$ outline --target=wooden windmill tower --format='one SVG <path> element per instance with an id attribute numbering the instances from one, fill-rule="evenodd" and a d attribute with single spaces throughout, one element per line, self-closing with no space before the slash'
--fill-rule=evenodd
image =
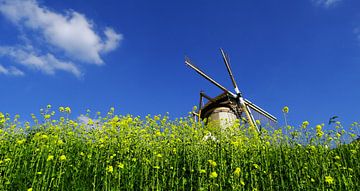
<path id="1" fill-rule="evenodd" d="M 233 75 L 230 65 L 228 57 L 222 49 L 220 49 L 223 59 L 234 88 L 235 93 L 230 91 L 210 77 L 192 63 L 189 58 L 185 57 L 185 64 L 190 67 L 203 77 L 219 88 L 223 91 L 223 93 L 213 98 L 212 98 L 207 95 L 202 91 L 200 93 L 200 101 L 198 111 L 193 113 L 197 118 L 203 120 L 207 119 L 207 121 L 219 121 L 221 126 L 226 125 L 220 121 L 226 121 L 229 124 L 233 123 L 236 119 L 240 119 L 240 122 L 245 124 L 249 126 L 255 127 L 258 132 L 261 130 L 259 126 L 256 122 L 258 120 L 263 124 L 273 125 L 277 123 L 277 119 L 272 115 L 243 97 L 243 96 L 238 87 Z M 203 104 L 203 98 L 205 98 L 209 101 L 205 104 Z"/>

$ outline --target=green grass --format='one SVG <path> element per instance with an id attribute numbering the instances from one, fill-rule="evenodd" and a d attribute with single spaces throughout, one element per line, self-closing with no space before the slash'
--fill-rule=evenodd
<path id="1" fill-rule="evenodd" d="M 360 190 L 360 152 L 358 143 L 343 144 L 356 137 L 354 133 L 360 126 L 355 122 L 346 133 L 340 123 L 335 123 L 333 131 L 323 131 L 323 124 L 313 127 L 306 122 L 298 128 L 290 126 L 278 129 L 269 128 L 260 135 L 246 128 L 235 125 L 221 131 L 214 124 L 205 127 L 189 118 L 169 121 L 167 116 L 148 116 L 144 119 L 131 116 L 115 116 L 112 109 L 104 118 L 99 116 L 84 125 L 69 119 L 70 109 L 60 108 L 61 117 L 55 120 L 49 106 L 38 119 L 33 116 L 35 122 L 20 124 L 17 116 L 12 119 L 0 113 L 0 190 L 127 190 Z M 217 139 L 204 139 L 209 133 Z"/>

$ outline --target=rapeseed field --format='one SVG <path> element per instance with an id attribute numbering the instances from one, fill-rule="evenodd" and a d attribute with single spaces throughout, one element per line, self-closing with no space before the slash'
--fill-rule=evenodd
<path id="1" fill-rule="evenodd" d="M 214 124 L 205 125 L 195 121 L 190 117 L 172 120 L 166 115 L 140 117 L 115 115 L 113 107 L 105 116 L 98 115 L 83 122 L 71 119 L 71 108 L 63 107 L 53 110 L 50 105 L 38 117 L 32 114 L 33 122 L 20 122 L 18 115 L 11 117 L 7 114 L 0 113 L 0 190 L 17 190 L 30 191 L 53 190 L 85 190 L 167 190 L 280 190 L 360 190 L 360 147 L 356 140 L 360 124 L 354 123 L 345 131 L 340 122 L 334 122 L 332 130 L 324 131 L 324 124 L 310 124 L 306 120 L 299 126 L 271 127 L 258 123 L 263 128 L 260 134 L 238 123 L 221 130 Z M 288 112 L 288 108 L 283 108 L 284 115 Z"/>

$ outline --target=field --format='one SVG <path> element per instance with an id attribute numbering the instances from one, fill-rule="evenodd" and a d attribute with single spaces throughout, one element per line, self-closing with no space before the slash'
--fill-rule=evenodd
<path id="1" fill-rule="evenodd" d="M 85 123 L 80 123 L 70 118 L 71 109 L 62 107 L 53 112 L 50 105 L 37 118 L 34 114 L 32 123 L 19 123 L 19 116 L 11 117 L 0 112 L 0 190 L 22 190 L 26 191 L 55 190 L 210 190 L 360 190 L 360 156 L 359 143 L 351 141 L 356 139 L 360 125 L 355 123 L 345 131 L 340 122 L 333 122 L 333 130 L 325 131 L 324 124 L 313 125 L 305 121 L 299 127 L 289 126 L 274 129 L 268 126 L 260 135 L 251 129 L 236 125 L 220 131 L 214 123 L 207 126 L 193 121 L 191 117 L 169 120 L 167 116 L 146 116 L 143 120 L 139 117 L 115 115 L 112 108 L 105 116 L 97 115 Z"/>

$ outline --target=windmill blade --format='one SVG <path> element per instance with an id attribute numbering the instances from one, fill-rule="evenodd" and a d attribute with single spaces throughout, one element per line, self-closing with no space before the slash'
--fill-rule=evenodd
<path id="1" fill-rule="evenodd" d="M 220 50 L 222 54 L 223 59 L 225 64 L 230 77 L 235 90 L 236 94 L 241 96 L 241 92 L 239 90 L 231 70 L 229 60 L 226 54 L 223 49 L 220 49 Z"/>
<path id="2" fill-rule="evenodd" d="M 245 99 L 245 103 L 248 107 L 265 117 L 275 123 L 277 123 L 277 118 L 272 115 L 269 113 L 265 111 L 265 110 L 254 104 L 248 100 Z"/>
<path id="3" fill-rule="evenodd" d="M 237 95 L 231 92 L 217 82 L 207 75 L 201 70 L 194 65 L 193 65 L 189 59 L 189 58 L 186 57 L 185 60 L 185 64 L 192 68 L 194 70 L 199 74 L 209 81 L 222 90 L 230 95 L 235 98 L 237 97 Z"/>

